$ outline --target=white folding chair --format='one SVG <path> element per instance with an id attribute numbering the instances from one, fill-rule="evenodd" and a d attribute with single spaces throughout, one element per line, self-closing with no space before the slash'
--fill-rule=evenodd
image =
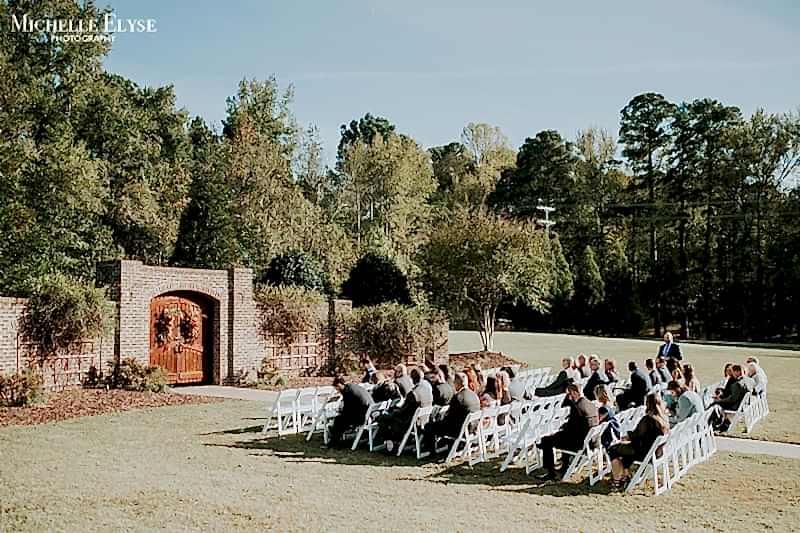
<path id="1" fill-rule="evenodd" d="M 317 387 L 308 387 L 299 389 L 295 402 L 294 410 L 296 419 L 297 432 L 302 432 L 306 431 L 313 421 L 316 413 L 316 405 Z"/>
<path id="2" fill-rule="evenodd" d="M 591 475 L 594 463 L 598 463 L 601 469 L 605 462 L 602 457 L 596 459 L 596 455 L 602 455 L 604 451 L 599 439 L 608 426 L 608 422 L 605 422 L 589 429 L 582 446 L 578 451 L 574 451 L 561 449 L 562 457 L 565 455 L 572 456 L 570 463 L 562 480 L 567 480 L 579 473 L 583 468 L 588 466 Z"/>
<path id="3" fill-rule="evenodd" d="M 429 452 L 422 450 L 422 430 L 424 426 L 429 420 L 435 406 L 428 406 L 426 407 L 418 407 L 412 419 L 408 429 L 405 433 L 398 447 L 397 456 L 400 456 L 406 448 L 409 439 L 412 435 L 414 439 L 414 448 L 416 451 L 416 457 L 418 460 L 428 456 Z"/>
<path id="4" fill-rule="evenodd" d="M 295 412 L 296 400 L 299 391 L 296 389 L 282 389 L 271 406 L 267 420 L 263 428 L 262 433 L 267 433 L 272 429 L 276 429 L 279 436 L 295 433 L 298 431 L 297 417 Z"/>
<path id="5" fill-rule="evenodd" d="M 378 416 L 388 409 L 391 402 L 387 400 L 379 403 L 374 403 L 368 407 L 365 416 L 364 423 L 356 428 L 356 434 L 351 447 L 352 450 L 356 450 L 365 431 L 367 434 L 368 446 L 370 451 L 374 451 L 374 445 L 373 440 L 378 428 L 377 420 Z"/>
<path id="6" fill-rule="evenodd" d="M 482 411 L 477 411 L 469 414 L 465 419 L 463 423 L 458 437 L 453 444 L 447 456 L 445 463 L 448 465 L 457 460 L 470 460 L 475 456 L 480 454 L 480 446 L 478 432 L 478 428 L 482 415 Z"/>

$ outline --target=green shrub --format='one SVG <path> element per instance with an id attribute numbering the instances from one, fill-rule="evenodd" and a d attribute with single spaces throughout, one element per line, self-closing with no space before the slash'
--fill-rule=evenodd
<path id="1" fill-rule="evenodd" d="M 382 367 L 391 366 L 404 361 L 406 356 L 412 354 L 421 360 L 433 335 L 431 325 L 445 317 L 439 312 L 422 306 L 412 307 L 389 302 L 381 305 L 362 307 L 354 310 L 352 314 L 342 320 L 344 337 L 343 346 L 346 353 L 356 360 L 366 356 L 370 357 L 375 364 Z M 344 368 L 350 368 L 346 362 L 341 361 L 336 364 Z"/>
<path id="2" fill-rule="evenodd" d="M 368 306 L 391 302 L 408 305 L 412 302 L 407 278 L 391 258 L 373 253 L 368 253 L 361 258 L 352 269 L 348 278 L 342 286 L 342 292 L 344 296 L 352 301 L 354 307 Z"/>
<path id="3" fill-rule="evenodd" d="M 29 355 L 41 368 L 47 360 L 60 355 L 67 355 L 74 346 L 81 341 L 97 337 L 105 333 L 110 325 L 110 310 L 105 300 L 103 291 L 79 280 L 59 273 L 55 273 L 39 280 L 35 284 L 20 321 L 20 332 L 23 340 L 29 344 Z"/>
<path id="4" fill-rule="evenodd" d="M 326 291 L 325 273 L 319 261 L 302 251 L 292 251 L 274 257 L 267 268 L 257 279 L 258 284 L 277 286 L 297 286 L 316 291 Z"/>
<path id="5" fill-rule="evenodd" d="M 258 328 L 262 337 L 268 340 L 275 336 L 286 345 L 292 344 L 299 333 L 308 332 L 317 332 L 323 324 L 323 318 L 322 307 L 325 301 L 320 293 L 295 286 L 281 286 L 275 287 L 267 286 L 256 290 L 255 297 L 260 313 Z"/>
<path id="6" fill-rule="evenodd" d="M 8 375 L 0 374 L 0 406 L 26 406 L 38 403 L 43 400 L 44 396 L 42 387 L 43 381 L 40 374 L 34 369 L 27 369 L 25 371 Z"/>
<path id="7" fill-rule="evenodd" d="M 117 388 L 126 390 L 158 393 L 165 392 L 167 384 L 167 376 L 163 368 L 157 366 L 143 365 L 133 358 L 126 358 L 117 365 L 112 361 L 108 363 L 109 367 L 109 372 L 105 379 L 105 384 L 112 388 Z"/>

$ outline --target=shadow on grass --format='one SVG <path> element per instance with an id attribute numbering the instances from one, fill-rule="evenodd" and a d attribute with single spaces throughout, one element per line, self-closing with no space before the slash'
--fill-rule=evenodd
<path id="1" fill-rule="evenodd" d="M 532 475 L 527 475 L 523 468 L 511 468 L 503 472 L 499 472 L 499 463 L 491 462 L 472 466 L 461 464 L 450 467 L 426 477 L 429 482 L 448 484 L 483 485 L 497 491 L 553 496 L 557 497 L 583 495 L 607 495 L 611 493 L 611 488 L 608 482 L 602 482 L 590 487 L 587 478 L 575 478 L 571 482 L 555 481 L 543 482 L 537 479 Z"/>
<path id="2" fill-rule="evenodd" d="M 248 440 L 239 440 L 232 442 L 205 443 L 206 446 L 240 449 L 256 452 L 261 451 L 266 453 L 256 455 L 270 455 L 284 459 L 291 462 L 311 462 L 388 467 L 397 466 L 420 466 L 424 464 L 430 464 L 423 461 L 417 461 L 412 451 L 402 456 L 390 455 L 383 451 L 369 452 L 364 442 L 357 451 L 352 451 L 349 446 L 338 448 L 324 448 L 319 437 L 307 442 L 305 434 L 300 435 L 290 435 L 282 437 L 270 436 Z M 212 433 L 207 435 L 256 433 L 261 431 L 262 426 L 248 427 Z"/>
<path id="3" fill-rule="evenodd" d="M 235 428 L 227 430 L 216 431 L 214 432 L 202 433 L 201 436 L 221 435 L 230 434 L 240 434 L 255 433 L 259 433 L 263 430 L 263 425 L 255 425 L 251 426 L 239 428 Z"/>

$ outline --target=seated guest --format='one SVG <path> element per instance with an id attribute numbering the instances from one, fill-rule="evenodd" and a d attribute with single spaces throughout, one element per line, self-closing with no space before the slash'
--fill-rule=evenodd
<path id="1" fill-rule="evenodd" d="M 662 400 L 660 395 L 647 395 L 645 415 L 623 441 L 611 446 L 608 451 L 609 456 L 612 460 L 613 486 L 618 489 L 623 489 L 630 479 L 629 469 L 633 462 L 643 460 L 658 437 L 667 434 L 669 430 L 669 425 Z"/>
<path id="2" fill-rule="evenodd" d="M 567 370 L 572 366 L 572 358 L 566 357 L 561 360 L 562 365 L 562 369 L 552 383 L 544 387 L 539 387 L 535 389 L 534 395 L 538 397 L 543 397 L 556 396 L 565 393 L 567 385 L 573 381 L 568 375 Z"/>
<path id="3" fill-rule="evenodd" d="M 334 379 L 333 384 L 334 388 L 338 391 L 342 398 L 342 410 L 335 418 L 329 432 L 329 446 L 336 447 L 340 445 L 341 438 L 346 431 L 356 427 L 364 423 L 365 416 L 369 406 L 373 404 L 372 398 L 365 388 L 357 384 L 348 384 L 343 376 L 339 376 Z"/>
<path id="4" fill-rule="evenodd" d="M 619 381 L 619 375 L 617 371 L 616 364 L 616 360 L 608 358 L 604 362 L 604 371 L 607 377 L 609 383 L 615 383 Z"/>
<path id="5" fill-rule="evenodd" d="M 525 382 L 525 378 L 518 378 L 513 368 L 507 366 L 500 369 L 508 375 L 510 381 L 509 386 L 509 393 L 512 400 L 519 401 L 526 399 Z"/>
<path id="6" fill-rule="evenodd" d="M 542 453 L 543 467 L 543 472 L 536 476 L 541 480 L 556 479 L 554 448 L 576 451 L 582 448 L 584 439 L 591 428 L 598 424 L 598 410 L 596 406 L 582 395 L 580 387 L 576 384 L 570 383 L 567 387 L 567 396 L 570 413 L 566 422 L 556 433 L 542 437 L 539 447 Z M 566 472 L 568 465 L 566 461 L 562 461 L 561 476 Z"/>
<path id="7" fill-rule="evenodd" d="M 372 375 L 371 382 L 374 386 L 371 393 L 374 402 L 378 403 L 384 401 L 391 401 L 401 398 L 397 385 L 393 382 L 386 379 L 382 372 L 376 372 Z"/>
<path id="8" fill-rule="evenodd" d="M 447 364 L 440 364 L 438 368 L 441 371 L 443 379 L 449 384 L 453 387 L 453 373 L 450 368 Z"/>
<path id="9" fill-rule="evenodd" d="M 589 366 L 592 372 L 584 387 L 583 392 L 584 395 L 588 400 L 593 401 L 596 399 L 595 394 L 595 390 L 598 385 L 604 385 L 609 383 L 609 380 L 604 371 L 600 367 L 600 360 L 594 353 L 589 359 Z"/>
<path id="10" fill-rule="evenodd" d="M 671 374 L 671 380 L 669 381 L 677 381 L 680 383 L 685 383 L 683 373 L 680 367 L 678 366 L 677 366 L 672 369 Z"/>
<path id="11" fill-rule="evenodd" d="M 668 389 L 676 399 L 675 403 L 675 414 L 669 417 L 670 426 L 672 426 L 685 420 L 697 413 L 705 411 L 702 399 L 698 393 L 689 389 L 685 384 L 681 384 L 676 381 L 671 381 L 668 385 Z"/>
<path id="12" fill-rule="evenodd" d="M 439 420 L 432 421 L 425 425 L 424 432 L 425 449 L 435 453 L 437 440 L 441 437 L 446 437 L 457 439 L 465 420 L 470 413 L 480 411 L 480 401 L 477 395 L 466 386 L 467 376 L 462 371 L 454 375 L 454 385 L 455 393 L 443 418 Z"/>
<path id="13" fill-rule="evenodd" d="M 723 376 L 724 384 L 722 388 L 717 388 L 714 393 L 715 399 L 722 396 L 726 396 L 730 395 L 730 390 L 732 385 L 734 381 L 731 370 L 733 365 L 734 364 L 729 362 L 724 364 Z"/>
<path id="14" fill-rule="evenodd" d="M 367 357 L 362 360 L 362 365 L 365 371 L 365 373 L 362 379 L 362 383 L 370 383 L 372 376 L 376 373 L 376 369 L 373 363 L 369 357 Z"/>
<path id="15" fill-rule="evenodd" d="M 510 380 L 508 375 L 505 371 L 501 370 L 495 374 L 495 398 L 501 406 L 509 404 L 512 402 L 512 398 L 510 394 Z"/>
<path id="16" fill-rule="evenodd" d="M 753 376 L 755 381 L 757 385 L 761 385 L 764 391 L 766 389 L 768 381 L 767 374 L 760 365 L 759 359 L 754 356 L 749 356 L 745 361 L 746 365 L 754 364 L 756 368 L 756 373 L 758 377 Z"/>
<path id="17" fill-rule="evenodd" d="M 716 430 L 724 432 L 729 429 L 730 422 L 725 415 L 724 411 L 737 411 L 742 401 L 749 390 L 743 380 L 743 372 L 740 365 L 735 364 L 730 367 L 731 380 L 729 392 L 726 396 L 724 389 L 720 396 L 716 397 L 711 406 L 715 411 L 710 420 Z"/>
<path id="18" fill-rule="evenodd" d="M 616 419 L 614 411 L 610 407 L 602 406 L 598 408 L 598 418 L 599 424 L 607 422 L 609 423 L 607 427 L 603 432 L 600 439 L 601 444 L 607 451 L 609 447 L 620 438 L 621 428 L 618 420 Z"/>
<path id="19" fill-rule="evenodd" d="M 660 378 L 661 383 L 668 383 L 672 380 L 671 375 L 666 365 L 666 361 L 660 357 L 655 360 L 655 366 Z"/>
<path id="20" fill-rule="evenodd" d="M 494 405 L 497 399 L 495 395 L 496 380 L 495 376 L 490 376 L 486 379 L 486 383 L 482 394 L 479 395 L 481 409 L 484 409 L 493 405 Z"/>
<path id="21" fill-rule="evenodd" d="M 576 357 L 575 367 L 580 373 L 581 378 L 587 378 L 591 375 L 591 371 L 588 365 L 586 356 L 582 352 Z"/>
<path id="22" fill-rule="evenodd" d="M 613 403 L 609 395 L 607 386 L 604 384 L 600 384 L 595 387 L 594 393 L 595 399 L 596 397 L 595 403 L 598 408 L 604 407 L 610 412 L 613 417 L 614 411 Z"/>
<path id="23" fill-rule="evenodd" d="M 410 378 L 414 385 L 413 389 L 407 394 L 403 403 L 398 407 L 386 413 L 380 415 L 377 420 L 378 426 L 377 435 L 383 440 L 387 451 L 392 452 L 397 441 L 401 440 L 408 428 L 418 407 L 431 407 L 433 399 L 430 385 L 423 382 L 421 369 L 412 368 Z"/>
<path id="24" fill-rule="evenodd" d="M 646 370 L 650 379 L 652 384 L 655 385 L 664 382 L 660 373 L 656 370 L 654 360 L 648 357 L 645 362 Z"/>
<path id="25" fill-rule="evenodd" d="M 688 390 L 692 391 L 698 394 L 702 392 L 701 384 L 700 383 L 694 372 L 694 369 L 692 365 L 687 363 L 683 365 L 683 375 L 684 383 Z"/>
<path id="26" fill-rule="evenodd" d="M 398 364 L 394 370 L 394 381 L 398 388 L 401 397 L 405 398 L 414 386 L 411 379 L 408 375 L 407 367 L 403 364 Z"/>
<path id="27" fill-rule="evenodd" d="M 444 378 L 441 371 L 438 371 L 430 373 L 430 380 L 432 385 L 433 405 L 444 406 L 449 404 L 454 394 L 453 388 Z"/>
<path id="28" fill-rule="evenodd" d="M 483 372 L 480 364 L 473 363 L 470 365 L 474 372 L 476 380 L 477 388 L 475 392 L 480 395 L 484 390 L 486 386 L 486 376 Z"/>
<path id="29" fill-rule="evenodd" d="M 652 385 L 649 377 L 643 370 L 639 369 L 635 361 L 630 361 L 628 367 L 631 373 L 629 387 L 617 396 L 617 404 L 620 410 L 624 410 L 630 407 L 634 407 L 644 405 L 646 396 L 652 391 Z"/>
<path id="30" fill-rule="evenodd" d="M 768 382 L 766 374 L 758 365 L 756 362 L 751 361 L 746 364 L 747 374 L 754 382 L 754 390 L 759 390 L 766 391 Z"/>
<path id="31" fill-rule="evenodd" d="M 570 356 L 570 366 L 565 369 L 567 373 L 568 378 L 577 383 L 584 378 L 583 377 L 580 370 L 576 366 L 574 360 Z"/>
<path id="32" fill-rule="evenodd" d="M 475 371 L 470 365 L 464 367 L 463 372 L 467 378 L 467 387 L 471 390 L 476 393 L 476 395 L 481 393 L 482 391 L 479 386 L 478 379 L 477 375 Z"/>

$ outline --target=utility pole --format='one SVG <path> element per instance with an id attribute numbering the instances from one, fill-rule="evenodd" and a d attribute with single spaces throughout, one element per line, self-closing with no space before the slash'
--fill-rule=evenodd
<path id="1" fill-rule="evenodd" d="M 550 213 L 555 211 L 555 207 L 546 206 L 541 204 L 541 198 L 540 201 L 540 205 L 537 206 L 536 209 L 544 212 L 544 219 L 536 219 L 537 223 L 544 225 L 549 237 L 550 233 L 550 227 L 556 223 L 550 220 Z"/>

